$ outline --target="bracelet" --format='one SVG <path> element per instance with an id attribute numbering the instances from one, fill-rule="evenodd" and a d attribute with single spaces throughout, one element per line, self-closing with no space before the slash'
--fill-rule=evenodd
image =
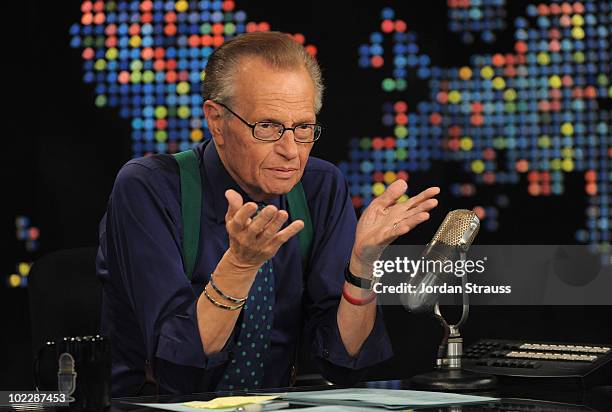
<path id="1" fill-rule="evenodd" d="M 367 304 L 371 302 L 376 298 L 376 294 L 374 291 L 370 291 L 370 292 L 367 297 L 363 298 L 356 298 L 350 295 L 347 290 L 347 284 L 345 283 L 343 287 L 343 296 L 349 303 L 353 305 L 362 306 Z"/>
<path id="2" fill-rule="evenodd" d="M 220 308 L 227 310 L 237 310 L 241 308 L 245 305 L 245 302 L 241 302 L 243 303 L 233 306 L 228 305 L 218 302 L 209 295 L 205 285 L 203 292 L 204 294 L 211 303 Z"/>
<path id="3" fill-rule="evenodd" d="M 347 282 L 362 289 L 371 289 L 372 285 L 372 280 L 357 276 L 350 272 L 349 265 L 350 267 L 350 260 L 346 266 L 344 275 Z"/>
<path id="4" fill-rule="evenodd" d="M 212 287 L 216 293 L 217 293 L 222 297 L 227 300 L 234 303 L 242 303 L 246 301 L 248 297 L 248 296 L 244 298 L 237 298 L 227 295 L 220 290 L 216 285 L 213 279 L 213 273 L 211 273 L 210 280 L 209 282 Z"/>

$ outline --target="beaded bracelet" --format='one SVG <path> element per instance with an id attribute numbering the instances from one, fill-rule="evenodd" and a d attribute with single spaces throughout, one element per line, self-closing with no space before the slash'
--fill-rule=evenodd
<path id="1" fill-rule="evenodd" d="M 234 303 L 242 303 L 246 301 L 248 297 L 248 296 L 244 298 L 237 298 L 227 295 L 220 290 L 215 283 L 213 277 L 214 274 L 211 274 L 209 283 L 212 287 L 216 293 L 217 293 L 222 297 L 227 300 Z"/>
<path id="2" fill-rule="evenodd" d="M 227 310 L 237 310 L 241 308 L 245 305 L 245 301 L 235 306 L 232 306 L 228 305 L 218 302 L 208 294 L 206 286 L 205 285 L 203 292 L 204 294 L 211 303 L 220 308 Z"/>
<path id="3" fill-rule="evenodd" d="M 345 283 L 343 287 L 343 296 L 349 303 L 353 305 L 362 306 L 367 304 L 371 302 L 376 298 L 376 294 L 374 291 L 370 291 L 370 292 L 367 297 L 363 298 L 358 298 L 351 296 L 348 292 L 347 287 L 347 283 Z"/>

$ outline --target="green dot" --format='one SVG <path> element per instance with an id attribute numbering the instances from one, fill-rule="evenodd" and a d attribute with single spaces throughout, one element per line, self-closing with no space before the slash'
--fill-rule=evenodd
<path id="1" fill-rule="evenodd" d="M 228 23 L 224 25 L 224 32 L 225 34 L 230 35 L 234 34 L 236 30 L 236 26 L 232 23 Z"/>
<path id="2" fill-rule="evenodd" d="M 268 282 L 268 277 L 266 277 L 268 276 L 264 277 L 264 282 Z"/>
<path id="3" fill-rule="evenodd" d="M 406 89 L 407 85 L 407 83 L 405 79 L 403 79 L 399 78 L 401 79 L 396 79 L 396 89 L 399 91 L 403 91 Z"/>
<path id="4" fill-rule="evenodd" d="M 260 305 L 257 305 L 256 307 L 256 311 L 257 309 L 259 312 L 260 308 Z"/>
<path id="5" fill-rule="evenodd" d="M 254 348 L 255 347 L 255 343 L 251 343 L 251 347 Z"/>
<path id="6" fill-rule="evenodd" d="M 262 290 L 261 286 L 258 286 L 257 289 L 260 293 Z"/>
<path id="7" fill-rule="evenodd" d="M 205 23 L 200 26 L 200 33 L 203 34 L 208 34 L 210 33 L 212 28 L 210 24 L 209 23 Z"/>
<path id="8" fill-rule="evenodd" d="M 246 366 L 251 366 L 251 362 L 249 361 L 247 361 L 246 364 Z"/>
<path id="9" fill-rule="evenodd" d="M 86 36 L 83 40 L 83 45 L 86 47 L 90 47 L 92 46 L 94 41 L 92 37 L 90 36 Z"/>
<path id="10" fill-rule="evenodd" d="M 242 383 L 246 382 L 245 381 L 243 377 L 240 381 Z"/>
<path id="11" fill-rule="evenodd" d="M 261 354 L 260 356 L 260 353 L 256 353 L 256 356 L 255 354 L 256 358 L 260 358 Z"/>
<path id="12" fill-rule="evenodd" d="M 240 373 L 240 368 L 236 368 L 235 372 L 238 374 Z"/>
<path id="13" fill-rule="evenodd" d="M 393 79 L 389 78 L 385 78 L 382 82 L 381 86 L 382 86 L 383 91 L 389 92 L 394 90 L 395 88 L 395 82 Z"/>
<path id="14" fill-rule="evenodd" d="M 232 390 L 234 389 L 234 385 L 229 385 L 229 389 Z"/>
<path id="15" fill-rule="evenodd" d="M 251 374 L 251 376 L 255 376 L 255 371 L 252 371 Z"/>
<path id="16" fill-rule="evenodd" d="M 364 150 L 370 149 L 371 147 L 371 139 L 367 137 L 364 137 L 360 139 L 359 144 L 360 148 Z"/>
<path id="17" fill-rule="evenodd" d="M 246 351 L 242 351 L 241 355 L 242 353 L 242 356 L 246 356 Z"/>
<path id="18" fill-rule="evenodd" d="M 260 334 L 260 339 L 264 339 L 264 335 L 262 334 Z"/>
<path id="19" fill-rule="evenodd" d="M 246 337 L 249 338 L 251 337 L 251 333 L 247 333 Z"/>
<path id="20" fill-rule="evenodd" d="M 407 157 L 407 152 L 404 148 L 400 148 L 396 150 L 395 155 L 398 160 L 405 160 Z"/>
<path id="21" fill-rule="evenodd" d="M 106 106 L 107 102 L 107 99 L 105 95 L 98 95 L 95 100 L 95 104 L 97 107 L 101 107 Z"/>

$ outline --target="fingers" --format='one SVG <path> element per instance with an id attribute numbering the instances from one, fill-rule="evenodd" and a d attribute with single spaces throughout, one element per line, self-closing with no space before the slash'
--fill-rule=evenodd
<path id="1" fill-rule="evenodd" d="M 404 205 L 404 207 L 410 208 L 414 207 L 422 202 L 435 196 L 440 193 L 440 187 L 431 187 L 425 190 L 424 190 L 415 196 L 409 199 Z"/>
<path id="2" fill-rule="evenodd" d="M 278 248 L 279 247 L 286 242 L 292 237 L 302 230 L 304 227 L 304 222 L 301 220 L 296 220 L 275 235 L 273 240 L 276 244 Z"/>
<path id="3" fill-rule="evenodd" d="M 409 232 L 410 231 L 420 224 L 428 220 L 430 217 L 429 213 L 425 212 L 419 212 L 394 223 L 391 227 L 388 228 L 387 232 L 389 239 L 394 239 Z"/>
<path id="4" fill-rule="evenodd" d="M 387 188 L 380 196 L 376 198 L 375 202 L 380 204 L 383 207 L 388 207 L 394 205 L 399 198 L 405 193 L 407 189 L 407 185 L 405 181 L 401 179 L 398 179 L 389 186 Z"/>
<path id="5" fill-rule="evenodd" d="M 249 225 L 251 216 L 257 211 L 257 204 L 253 202 L 248 202 L 241 207 L 233 216 L 233 217 L 229 222 L 231 227 L 235 230 L 241 230 Z"/>
<path id="6" fill-rule="evenodd" d="M 287 212 L 283 210 L 279 210 L 276 214 L 273 219 L 271 219 L 260 236 L 263 239 L 267 239 L 272 237 L 276 235 L 289 216 Z"/>
<path id="7" fill-rule="evenodd" d="M 240 194 L 233 190 L 231 188 L 225 192 L 225 196 L 228 201 L 228 209 L 226 215 L 226 221 L 231 220 L 238 211 L 243 205 L 243 200 Z"/>

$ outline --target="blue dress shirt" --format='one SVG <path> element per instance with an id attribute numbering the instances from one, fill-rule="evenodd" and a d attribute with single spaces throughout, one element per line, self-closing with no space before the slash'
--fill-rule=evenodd
<path id="1" fill-rule="evenodd" d="M 189 393 L 213 390 L 223 374 L 223 369 L 233 354 L 236 335 L 235 330 L 220 353 L 206 355 L 200 338 L 195 304 L 210 276 L 229 246 L 224 220 L 228 205 L 223 193 L 230 188 L 240 193 L 246 203 L 251 200 L 226 171 L 213 143 L 205 142 L 196 148 L 202 177 L 203 197 L 199 253 L 191 283 L 184 274 L 182 258 L 182 229 L 179 167 L 171 155 L 158 155 L 130 160 L 118 173 L 108 204 L 107 212 L 100 223 L 100 244 L 96 266 L 103 285 L 102 333 L 111 338 L 113 359 L 112 368 L 112 393 L 113 397 L 135 395 L 145 380 L 145 364 L 150 364 L 161 393 Z M 347 383 L 359 380 L 365 368 L 392 357 L 391 347 L 379 309 L 373 329 L 356 357 L 349 356 L 340 338 L 336 317 L 344 280 L 343 273 L 354 242 L 356 218 L 345 179 L 337 168 L 328 162 L 310 156 L 302 180 L 313 224 L 314 234 L 310 258 L 305 271 L 302 267 L 297 235 L 282 246 L 273 258 L 276 291 L 270 347 L 265 360 L 266 368 L 262 383 L 263 388 L 282 387 L 289 384 L 299 336 L 304 344 L 311 345 L 312 357 L 322 374 L 333 382 Z M 265 202 L 284 210 L 288 209 L 286 196 L 282 195 Z M 241 314 L 236 324 L 241 325 Z"/>

